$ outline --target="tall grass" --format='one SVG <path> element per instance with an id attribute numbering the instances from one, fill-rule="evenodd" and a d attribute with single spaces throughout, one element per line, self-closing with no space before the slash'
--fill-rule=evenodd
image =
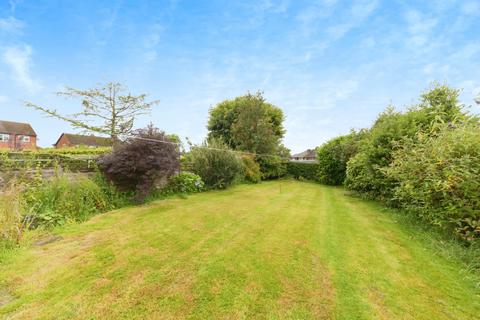
<path id="1" fill-rule="evenodd" d="M 73 178 L 61 174 L 57 174 L 49 179 L 43 179 L 40 175 L 27 177 L 24 176 L 10 182 L 8 186 L 0 195 L 0 249 L 7 249 L 20 243 L 27 230 L 40 227 L 47 228 L 69 222 L 79 222 L 87 220 L 94 215 L 130 204 L 130 196 L 119 192 L 99 174 L 91 178 L 82 176 Z"/>
<path id="2" fill-rule="evenodd" d="M 19 243 L 25 231 L 29 226 L 29 220 L 24 218 L 22 212 L 22 205 L 21 190 L 17 183 L 11 182 L 0 196 L 0 246 L 8 246 Z"/>
<path id="3" fill-rule="evenodd" d="M 26 184 L 23 194 L 24 195 L 26 216 L 34 221 L 34 226 L 52 226 L 62 224 L 66 222 L 73 221 L 81 222 L 86 220 L 96 214 L 108 211 L 125 205 L 128 201 L 126 196 L 117 192 L 112 186 L 105 182 L 99 177 L 92 179 L 80 176 L 76 178 L 68 177 L 64 175 L 56 175 L 49 179 Z"/>

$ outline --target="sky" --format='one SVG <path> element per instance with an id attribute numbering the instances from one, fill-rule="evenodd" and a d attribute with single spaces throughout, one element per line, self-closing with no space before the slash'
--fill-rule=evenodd
<path id="1" fill-rule="evenodd" d="M 318 146 L 330 138 L 356 129 L 370 126 L 380 112 L 390 105 L 402 110 L 418 101 L 419 95 L 437 81 L 462 89 L 461 100 L 465 105 L 474 105 L 473 98 L 480 90 L 480 0 L 431 0 L 427 1 L 389 0 L 317 0 L 206 0 L 110 1 L 70 0 L 0 0 L 0 119 L 30 123 L 37 133 L 39 146 L 51 146 L 62 132 L 76 132 L 67 124 L 26 108 L 23 102 L 28 101 L 66 113 L 80 111 L 80 102 L 59 98 L 55 93 L 66 86 L 85 89 L 113 80 L 126 84 L 133 94 L 147 93 L 151 100 L 161 100 L 150 114 L 137 119 L 136 128 L 151 122 L 168 133 L 174 133 L 200 143 L 207 134 L 208 110 L 221 101 L 251 92 L 263 91 L 265 99 L 284 110 L 286 134 L 283 143 L 295 153 Z"/>

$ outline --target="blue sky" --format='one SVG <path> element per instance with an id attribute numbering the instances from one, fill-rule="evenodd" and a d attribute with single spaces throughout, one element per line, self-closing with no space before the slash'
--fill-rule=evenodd
<path id="1" fill-rule="evenodd" d="M 286 117 L 285 145 L 295 152 L 318 145 L 330 138 L 354 128 L 367 127 L 386 106 L 392 104 L 401 109 L 415 102 L 420 94 L 435 80 L 463 89 L 461 100 L 468 105 L 472 105 L 474 96 L 480 89 L 480 0 L 406 1 L 355 0 L 351 1 L 251 0 L 90 1 L 0 0 L 0 119 L 30 122 L 38 133 L 40 146 L 50 146 L 62 132 L 73 132 L 68 125 L 25 108 L 22 101 L 27 100 L 68 113 L 78 110 L 80 104 L 57 97 L 54 93 L 66 85 L 83 89 L 112 80 L 126 83 L 133 93 L 148 93 L 152 99 L 160 99 L 161 103 L 149 115 L 138 120 L 136 126 L 142 126 L 150 121 L 163 130 L 200 142 L 205 135 L 209 108 L 225 99 L 261 89 L 267 99 L 284 110 Z"/>

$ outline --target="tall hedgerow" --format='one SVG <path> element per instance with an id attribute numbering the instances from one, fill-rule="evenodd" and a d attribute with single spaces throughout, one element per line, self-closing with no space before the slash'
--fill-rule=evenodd
<path id="1" fill-rule="evenodd" d="M 390 201 L 393 196 L 392 191 L 396 182 L 392 176 L 387 176 L 384 169 L 393 161 L 393 154 L 396 148 L 400 148 L 406 139 L 416 139 L 417 134 L 434 135 L 438 127 L 445 123 L 451 123 L 464 120 L 467 116 L 458 100 L 459 91 L 440 84 L 434 84 L 432 88 L 422 95 L 419 104 L 410 108 L 405 112 L 396 111 L 391 107 L 381 114 L 372 127 L 365 135 L 360 143 L 358 153 L 348 161 L 345 183 L 347 187 L 369 197 L 386 201 Z"/>
<path id="2" fill-rule="evenodd" d="M 286 166 L 287 168 L 287 174 L 292 177 L 296 179 L 300 179 L 313 180 L 311 181 L 317 180 L 318 167 L 319 167 L 317 163 L 294 162 L 287 162 Z"/>
<path id="3" fill-rule="evenodd" d="M 364 131 L 357 132 L 353 131 L 350 134 L 331 139 L 317 149 L 317 164 L 318 169 L 316 175 L 316 180 L 323 184 L 334 185 L 340 185 L 344 182 L 346 175 L 347 162 L 357 153 L 360 141 L 364 135 Z"/>
<path id="4" fill-rule="evenodd" d="M 393 190 L 393 197 L 398 205 L 415 213 L 431 224 L 452 228 L 464 239 L 470 241 L 480 237 L 480 128 L 477 121 L 454 124 L 444 124 L 433 137 L 420 133 L 416 140 L 409 139 L 403 143 L 402 147 L 394 151 L 392 164 L 385 170 L 386 176 L 398 182 Z"/>

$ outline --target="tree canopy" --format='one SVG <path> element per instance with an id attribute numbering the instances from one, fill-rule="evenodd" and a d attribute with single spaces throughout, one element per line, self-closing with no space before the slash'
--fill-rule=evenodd
<path id="1" fill-rule="evenodd" d="M 285 132 L 283 126 L 284 116 L 281 109 L 267 102 L 261 93 L 257 92 L 256 94 L 248 94 L 236 98 L 232 100 L 225 100 L 210 110 L 210 116 L 208 124 L 209 138 L 221 139 L 225 143 L 232 149 L 257 153 L 278 153 L 281 145 L 280 144 Z"/>

